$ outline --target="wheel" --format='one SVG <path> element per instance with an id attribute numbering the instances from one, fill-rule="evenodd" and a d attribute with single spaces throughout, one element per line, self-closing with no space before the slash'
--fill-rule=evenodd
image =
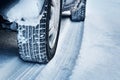
<path id="1" fill-rule="evenodd" d="M 77 22 L 86 20 L 85 19 L 85 4 L 83 2 L 83 5 L 79 5 L 79 7 L 75 8 L 74 7 L 71 11 L 71 20 L 73 21 L 77 21 Z"/>
<path id="2" fill-rule="evenodd" d="M 40 23 L 35 26 L 19 25 L 18 23 L 18 33 L 17 40 L 18 38 L 18 43 L 20 58 L 21 58 L 25 61 L 28 61 L 42 63 L 48 63 L 53 57 L 55 53 L 57 45 L 59 34 L 60 27 L 60 23 L 61 19 L 60 20 L 61 12 L 61 2 L 62 4 L 61 0 L 45 0 L 42 11 L 42 18 L 40 19 Z"/>

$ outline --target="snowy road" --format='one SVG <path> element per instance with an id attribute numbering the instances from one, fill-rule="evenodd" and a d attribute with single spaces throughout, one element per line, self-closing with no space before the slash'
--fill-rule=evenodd
<path id="1" fill-rule="evenodd" d="M 43 65 L 32 63 L 23 62 L 18 56 L 18 52 L 15 38 L 16 34 L 15 33 L 7 32 L 6 33 L 3 37 L 3 35 L 1 35 L 0 48 L 0 72 L 4 72 L 0 75 L 0 80 L 36 80 L 67 80 L 72 73 L 72 70 L 75 64 L 77 57 L 78 56 L 81 44 L 83 31 L 84 23 L 82 22 L 71 22 L 69 18 L 63 18 L 61 24 L 61 29 L 59 41 L 58 46 L 55 57 L 46 65 Z M 3 32 L 0 33 L 3 34 Z M 2 44 L 5 43 L 4 45 Z M 13 36 L 14 34 L 14 38 Z M 5 36 L 7 37 L 4 37 Z"/>
<path id="2" fill-rule="evenodd" d="M 0 62 L 0 80 L 120 80 L 120 28 L 120 9 L 119 11 L 120 5 L 120 1 L 118 0 L 98 0 L 100 1 L 94 0 L 88 0 L 87 2 L 86 15 L 86 19 L 84 23 L 82 22 L 72 22 L 67 18 L 62 19 L 61 29 L 58 47 L 56 53 L 54 57 L 48 64 L 44 65 L 43 65 L 32 63 L 23 62 L 18 56 L 18 52 L 15 38 L 16 34 L 14 33 L 6 32 L 6 34 L 2 36 L 3 32 L 0 32 Z M 10 39 L 11 36 L 15 36 L 11 38 Z"/>
<path id="3" fill-rule="evenodd" d="M 77 59 L 75 67 L 74 66 L 72 77 L 71 75 L 70 80 L 120 80 L 120 42 L 120 9 L 119 11 L 120 5 L 120 1 L 118 0 L 87 0 L 86 15 L 86 20 L 84 26 L 84 32 L 83 39 L 81 47 L 80 54 Z"/>

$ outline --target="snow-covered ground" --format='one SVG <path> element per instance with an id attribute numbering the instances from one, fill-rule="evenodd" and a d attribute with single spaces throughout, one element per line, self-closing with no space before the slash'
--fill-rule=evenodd
<path id="1" fill-rule="evenodd" d="M 44 0 L 21 0 L 15 5 L 13 6 L 15 7 L 11 7 L 7 12 L 7 15 L 5 16 L 7 16 L 9 21 L 13 22 L 14 21 L 18 23 L 18 24 L 25 25 L 35 25 L 36 27 L 36 24 L 39 24 L 39 21 L 41 17 L 40 13 L 42 9 L 44 2 Z"/>
<path id="2" fill-rule="evenodd" d="M 5 34 L 10 36 L 9 38 L 8 36 L 9 40 L 7 39 L 7 36 L 3 38 L 4 40 L 1 39 L 2 43 L 1 42 L 1 47 L 3 43 L 4 45 L 4 46 L 0 51 L 0 70 L 0 71 L 4 72 L 0 75 L 0 80 L 36 80 L 66 80 L 71 74 L 73 67 L 74 67 L 77 56 L 78 56 L 81 43 L 83 31 L 83 27 L 84 23 L 82 22 L 75 22 L 77 23 L 71 22 L 69 18 L 64 18 L 66 19 L 62 19 L 61 30 L 60 35 L 59 42 L 55 57 L 46 65 L 43 65 L 32 63 L 23 62 L 18 56 L 17 45 L 15 46 L 16 41 L 11 38 L 13 38 L 15 39 L 15 33 L 14 36 L 14 37 L 12 37 L 13 33 L 12 35 L 9 35 L 11 33 L 7 33 Z M 10 45 L 12 45 L 5 50 L 2 49 L 5 49 L 5 48 Z M 13 43 L 14 44 L 9 44 L 9 43 Z M 12 50 L 10 49 L 11 47 L 12 49 Z M 2 32 L 1 34 L 3 34 Z M 7 43 L 8 42 L 8 45 Z"/>
<path id="3" fill-rule="evenodd" d="M 9 38 L 11 36 L 12 38 L 12 35 L 8 36 L 6 35 L 5 39 L 0 33 L 1 38 L 0 47 L 0 80 L 52 80 L 120 80 L 120 62 L 119 64 L 120 56 L 120 31 L 119 27 L 120 23 L 119 17 L 120 19 L 120 13 L 119 9 L 120 5 L 120 1 L 118 0 L 98 0 L 100 1 L 94 0 L 87 0 L 87 6 L 86 19 L 84 23 L 82 22 L 71 22 L 70 19 L 66 18 L 67 19 L 62 19 L 61 29 L 58 47 L 56 53 L 55 57 L 47 64 L 43 65 L 32 63 L 23 62 L 18 56 L 18 53 L 17 46 L 14 42 L 14 40 Z M 7 49 L 3 47 L 1 49 L 1 46 L 8 46 L 8 44 L 11 45 L 11 46 L 7 48 Z M 7 41 L 8 43 L 7 45 L 6 43 Z M 10 43 L 13 42 L 13 44 Z"/>
<path id="4" fill-rule="evenodd" d="M 120 80 L 120 42 L 120 9 L 119 11 L 120 5 L 120 1 L 118 0 L 87 0 L 87 9 L 85 25 L 84 34 L 83 40 L 80 52 L 80 56 L 79 54 L 76 64 L 76 65 L 74 68 L 73 73 L 70 78 L 70 80 Z"/>
<path id="5" fill-rule="evenodd" d="M 61 26 L 65 28 L 61 31 L 61 33 L 57 49 L 56 54 L 53 59 L 49 62 L 37 77 L 36 80 L 66 80 L 69 78 L 67 77 L 71 75 L 71 72 L 75 64 L 77 56 L 78 56 L 81 43 L 82 36 L 83 32 L 82 33 L 83 29 L 83 22 L 79 23 L 81 22 L 75 23 L 70 21 L 70 19 L 67 19 L 65 22 L 67 23 L 63 26 Z"/>

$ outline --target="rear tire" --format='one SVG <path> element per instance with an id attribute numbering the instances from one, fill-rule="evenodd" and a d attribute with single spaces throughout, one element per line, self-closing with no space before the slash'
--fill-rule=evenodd
<path id="1" fill-rule="evenodd" d="M 36 25 L 37 26 L 33 26 L 19 25 L 18 23 L 18 33 L 17 40 L 18 38 L 18 43 L 20 58 L 21 58 L 25 61 L 28 61 L 42 63 L 46 63 L 50 61 L 53 57 L 55 53 L 57 45 L 59 33 L 60 27 L 60 22 L 61 18 L 60 20 L 61 12 L 61 0 L 53 0 L 54 1 L 58 1 L 56 2 L 60 4 L 57 6 L 52 6 L 54 7 L 58 7 L 59 9 L 59 10 L 58 14 L 55 15 L 59 15 L 57 19 L 58 19 L 58 23 L 57 23 L 58 25 L 56 27 L 57 29 L 55 40 L 51 48 L 50 41 L 50 28 L 51 30 L 50 26 L 51 22 L 54 24 L 55 24 L 55 21 L 52 21 L 56 19 L 54 19 L 51 21 L 51 5 L 54 5 L 52 4 L 54 3 L 51 4 L 52 0 L 47 0 L 46 0 L 45 5 L 43 12 L 43 15 L 41 21 L 40 19 L 40 24 Z M 53 16 L 55 16 L 54 14 Z M 55 13 L 55 10 L 54 11 Z"/>
<path id="2" fill-rule="evenodd" d="M 80 7 L 72 9 L 71 12 L 71 20 L 73 21 L 77 21 L 77 22 L 86 20 L 85 19 L 85 4 L 81 6 L 79 4 Z"/>

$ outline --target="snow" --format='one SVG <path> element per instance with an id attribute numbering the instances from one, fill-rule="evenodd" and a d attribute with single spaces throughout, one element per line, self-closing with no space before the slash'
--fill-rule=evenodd
<path id="1" fill-rule="evenodd" d="M 15 42 L 11 40 L 17 36 L 11 36 L 9 39 L 9 41 L 7 41 L 8 39 L 7 40 L 8 36 L 4 37 L 4 39 L 6 42 L 6 43 L 3 41 L 1 44 L 4 44 L 11 43 L 11 44 L 10 48 L 15 49 L 12 51 L 5 49 L 6 52 L 4 52 L 2 48 L 0 51 L 1 51 L 0 54 L 3 54 L 3 56 L 0 55 L 0 61 L 2 66 L 0 66 L 0 71 L 3 71 L 3 73 L 2 73 L 4 76 L 1 75 L 0 80 L 33 80 L 37 79 L 38 80 L 63 80 L 67 79 L 70 74 L 71 76 L 71 72 L 75 64 L 76 59 L 79 53 L 79 50 L 81 43 L 83 27 L 84 23 L 82 22 L 78 23 L 80 22 L 73 23 L 75 22 L 71 22 L 69 18 L 66 18 L 62 19 L 61 25 L 60 38 L 57 51 L 55 56 L 49 63 L 45 65 L 41 64 L 31 63 L 22 61 L 19 57 L 19 55 L 14 55 L 13 57 L 13 54 L 18 54 L 18 50 L 17 52 L 15 51 L 17 47 L 16 40 L 16 42 Z M 14 47 L 13 48 L 13 44 L 16 44 Z M 5 34 L 9 36 L 10 32 L 9 34 Z M 3 32 L 2 34 L 4 34 Z M 7 51 L 7 55 L 6 53 Z M 7 59 L 7 63 L 6 61 Z M 3 69 L 4 67 L 4 71 Z M 6 67 L 7 66 L 9 67 Z"/>
<path id="2" fill-rule="evenodd" d="M 71 76 L 71 72 L 75 64 L 76 59 L 79 53 L 79 48 L 80 48 L 83 31 L 83 24 L 84 24 L 83 22 L 79 23 L 79 22 L 77 23 L 71 22 L 70 19 L 66 19 L 65 22 L 66 23 L 65 25 L 63 21 L 61 28 L 65 28 L 61 30 L 61 32 L 58 45 L 56 53 L 54 57 L 45 67 L 39 74 L 35 79 L 38 80 L 65 80 L 67 79 L 70 74 Z M 73 27 L 74 26 L 76 27 Z"/>
<path id="3" fill-rule="evenodd" d="M 16 51 L 15 53 L 15 50 L 13 51 L 6 49 L 6 51 L 1 50 L 0 53 L 0 62 L 1 60 L 0 67 L 0 72 L 1 70 L 0 76 L 0 80 L 34 80 L 34 79 L 44 67 L 46 65 L 35 64 L 22 61 L 18 56 L 19 55 L 15 55 Z"/>
<path id="4" fill-rule="evenodd" d="M 120 62 L 119 64 L 120 56 L 120 25 L 120 19 L 119 2 L 118 0 L 115 1 L 111 0 L 98 0 L 100 1 L 92 0 L 88 0 L 87 3 L 87 8 L 85 26 L 83 40 L 81 48 L 80 53 L 76 62 L 76 64 L 73 70 L 73 72 L 69 79 L 72 80 L 120 80 Z"/>
<path id="5" fill-rule="evenodd" d="M 29 40 L 27 39 L 23 36 L 22 30 L 18 32 L 19 34 L 17 38 L 19 39 L 18 43 L 20 43 L 24 44 Z"/>
<path id="6" fill-rule="evenodd" d="M 22 60 L 18 58 L 18 55 L 14 55 L 19 52 L 12 52 L 6 49 L 6 53 L 2 50 L 0 50 L 0 71 L 2 72 L 0 76 L 0 80 L 8 80 L 6 79 L 13 80 L 63 80 L 120 80 L 120 61 L 119 63 L 120 57 L 120 31 L 119 27 L 120 23 L 119 17 L 120 19 L 120 15 L 119 7 L 120 1 L 118 0 L 98 0 L 100 1 L 94 0 L 87 0 L 87 6 L 86 19 L 84 23 L 80 22 L 80 23 L 75 22 L 71 22 L 70 19 L 68 19 L 62 18 L 62 21 L 60 35 L 58 46 L 55 57 L 46 65 L 42 65 L 33 63 L 23 62 Z M 9 40 L 8 43 L 12 43 Z M 84 27 L 84 32 L 83 29 L 83 25 Z M 8 39 L 4 39 L 5 41 Z M 5 44 L 5 42 L 2 43 Z M 81 44 L 82 41 L 82 46 Z"/>
<path id="7" fill-rule="evenodd" d="M 36 24 L 38 24 L 40 19 L 38 18 L 41 18 L 39 15 L 42 8 L 42 6 L 44 2 L 44 0 L 20 0 L 19 3 L 18 3 L 7 12 L 7 16 L 9 21 L 14 22 L 14 21 L 21 25 L 32 25 L 36 26 Z"/>
<path id="8" fill-rule="evenodd" d="M 62 14 L 62 16 L 70 16 L 71 14 L 71 12 L 69 11 L 63 11 Z"/>

